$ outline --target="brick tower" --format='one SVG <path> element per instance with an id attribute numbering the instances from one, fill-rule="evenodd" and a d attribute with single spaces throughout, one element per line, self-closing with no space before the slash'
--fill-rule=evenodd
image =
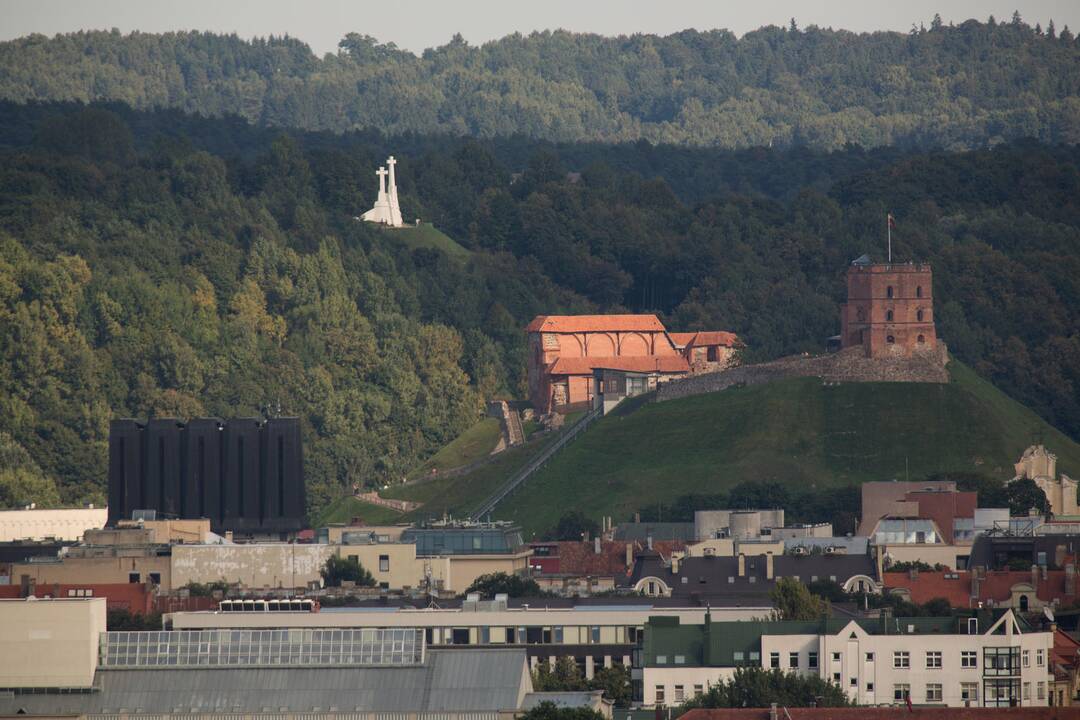
<path id="1" fill-rule="evenodd" d="M 929 263 L 886 264 L 874 263 L 865 255 L 851 263 L 847 273 L 847 302 L 841 306 L 841 347 L 846 348 L 856 346 L 863 347 L 866 357 L 909 356 L 936 349 L 936 338 L 932 302 L 932 272 Z"/>

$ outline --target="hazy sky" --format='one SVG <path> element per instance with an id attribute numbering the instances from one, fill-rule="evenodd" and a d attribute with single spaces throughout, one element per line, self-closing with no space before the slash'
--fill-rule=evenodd
<path id="1" fill-rule="evenodd" d="M 927 23 L 938 11 L 946 22 L 994 16 L 1007 20 L 1017 8 L 1030 24 L 1054 19 L 1059 30 L 1065 24 L 1080 32 L 1080 0 L 832 0 L 668 0 L 345 0 L 0 0 L 0 40 L 36 33 L 52 34 L 83 29 L 118 29 L 156 32 L 193 29 L 236 33 L 243 37 L 288 34 L 308 42 L 317 53 L 332 52 L 344 33 L 359 32 L 416 52 L 444 43 L 457 31 L 475 45 L 510 33 L 559 28 L 610 35 L 643 32 L 666 34 L 688 28 L 704 29 L 727 28 L 740 35 L 766 24 L 784 25 L 793 15 L 802 27 L 810 24 L 861 31 L 884 29 L 905 31 L 919 21 Z"/>

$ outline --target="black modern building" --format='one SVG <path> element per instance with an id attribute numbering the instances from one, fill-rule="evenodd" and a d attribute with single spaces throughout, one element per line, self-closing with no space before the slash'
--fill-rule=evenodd
<path id="1" fill-rule="evenodd" d="M 226 420 L 215 418 L 195 418 L 186 423 L 176 419 L 159 418 L 143 422 L 122 418 L 111 422 L 109 442 L 109 524 L 132 518 L 135 511 L 154 510 L 158 518 L 209 518 L 213 531 L 263 535 L 295 532 L 305 527 L 305 490 L 300 426 L 298 418 L 237 418 Z"/>

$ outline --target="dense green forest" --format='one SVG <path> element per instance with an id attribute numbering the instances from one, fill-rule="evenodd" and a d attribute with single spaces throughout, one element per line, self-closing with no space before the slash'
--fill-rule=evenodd
<path id="1" fill-rule="evenodd" d="M 486 141 L 448 136 L 385 137 L 373 131 L 339 134 L 270 130 L 239 121 L 105 106 L 0 104 L 0 471 L 0 503 L 102 499 L 108 420 L 120 416 L 256 413 L 269 406 L 303 418 L 312 511 L 351 485 L 393 482 L 477 419 L 485 397 L 524 395 L 523 325 L 537 312 L 658 311 L 672 329 L 728 328 L 746 338 L 750 360 L 819 349 L 836 330 L 846 264 L 865 251 L 882 256 L 885 210 L 895 214 L 894 256 L 933 262 L 939 332 L 959 358 L 1075 438 L 1080 430 L 1080 148 L 1017 142 L 972 152 L 882 150 L 687 150 L 639 142 L 624 145 L 554 144 L 521 138 Z M 404 214 L 434 223 L 469 250 L 451 255 L 352 219 L 373 201 L 374 167 L 391 151 L 397 156 Z"/>
<path id="2" fill-rule="evenodd" d="M 893 32 L 864 34 L 814 27 L 765 27 L 738 38 L 727 30 L 610 38 L 562 31 L 514 34 L 475 48 L 456 35 L 449 43 L 416 55 L 353 32 L 342 39 L 337 53 L 318 58 L 305 43 L 286 37 L 253 40 L 199 32 L 166 34 L 83 32 L 53 37 L 35 35 L 0 43 L 0 98 L 16 101 L 119 101 L 141 109 L 169 107 L 214 116 L 236 113 L 251 122 L 268 126 L 338 131 L 372 128 L 389 133 L 442 133 L 488 137 L 524 136 L 559 141 L 649 142 L 734 148 L 761 146 L 839 149 L 848 144 L 974 148 L 1024 136 L 1052 143 L 1080 141 L 1080 44 L 1068 28 L 1030 26 L 1017 14 L 1010 20 L 943 25 L 938 17 L 906 34 Z"/>

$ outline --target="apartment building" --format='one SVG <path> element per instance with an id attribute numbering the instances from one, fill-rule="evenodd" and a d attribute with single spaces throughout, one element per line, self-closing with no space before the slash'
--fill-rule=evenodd
<path id="1" fill-rule="evenodd" d="M 941 618 L 830 619 L 812 622 L 721 623 L 707 621 L 703 625 L 683 626 L 676 618 L 656 618 L 647 622 L 640 664 L 641 698 L 646 705 L 676 705 L 713 684 L 730 679 L 739 666 L 755 666 L 817 676 L 842 687 L 853 703 L 867 706 L 902 704 L 959 707 L 970 705 L 983 707 L 1048 706 L 1054 676 L 1051 660 L 1055 633 L 1031 627 L 1011 611 Z"/>

